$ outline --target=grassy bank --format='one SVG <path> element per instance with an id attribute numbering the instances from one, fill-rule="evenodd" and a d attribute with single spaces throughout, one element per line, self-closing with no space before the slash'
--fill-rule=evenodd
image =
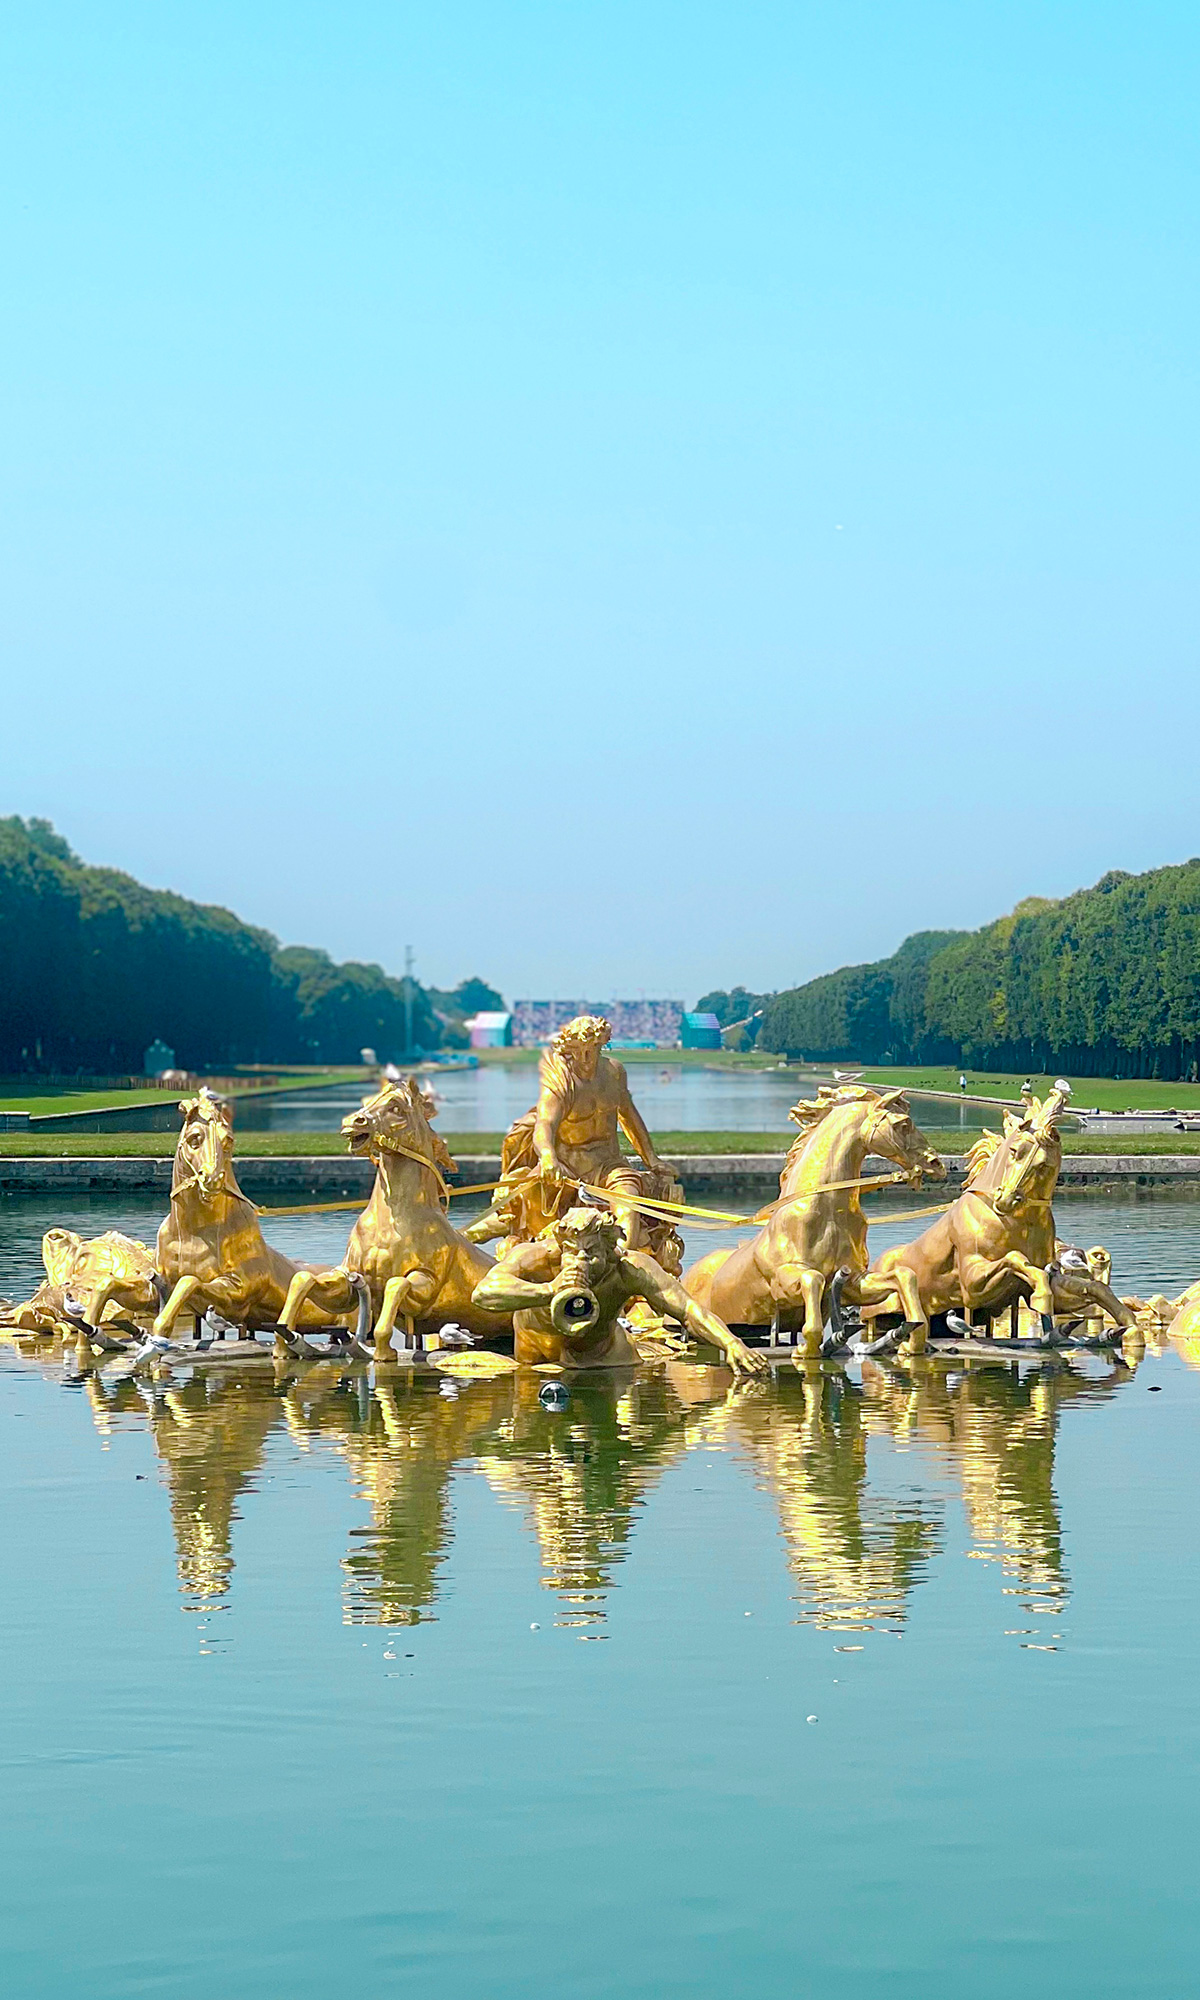
<path id="1" fill-rule="evenodd" d="M 1200 1112 L 1200 1084 L 1133 1079 L 1070 1078 L 1075 1106 L 1085 1109 L 1116 1110 L 1184 1110 Z M 1038 1096 L 1044 1096 L 1056 1078 L 1035 1073 L 985 1073 L 933 1067 L 929 1068 L 867 1068 L 862 1072 L 864 1081 L 874 1084 L 903 1087 L 915 1091 L 949 1091 L 957 1095 L 960 1075 L 966 1074 L 968 1096 L 1017 1100 L 1022 1083 L 1030 1076 Z"/>
<path id="2" fill-rule="evenodd" d="M 57 1134 L 0 1133 L 0 1157 L 171 1158 L 175 1152 L 175 1133 L 65 1133 Z M 787 1149 L 795 1135 L 794 1129 L 780 1133 L 712 1132 L 658 1133 L 656 1142 L 663 1153 L 678 1154 L 779 1152 Z M 345 1141 L 339 1132 L 245 1132 L 237 1135 L 237 1157 L 341 1156 L 346 1152 Z M 503 1134 L 494 1132 L 442 1133 L 452 1153 L 459 1155 L 499 1155 Z"/>
<path id="3" fill-rule="evenodd" d="M 172 1158 L 175 1148 L 175 1134 L 105 1133 L 19 1134 L 0 1134 L 0 1157 Z M 659 1132 L 655 1141 L 664 1155 L 785 1153 L 796 1133 L 791 1130 L 776 1132 Z M 1190 1155 L 1200 1153 L 1200 1135 L 1166 1134 L 1131 1134 L 1113 1138 L 1064 1134 L 1064 1153 L 1107 1156 Z M 237 1139 L 237 1157 L 329 1157 L 345 1155 L 345 1144 L 339 1132 L 242 1133 Z M 498 1132 L 443 1134 L 455 1156 L 499 1155 L 502 1135 Z M 981 1135 L 979 1125 L 927 1131 L 928 1142 L 944 1155 L 961 1155 Z"/>
<path id="4" fill-rule="evenodd" d="M 119 1089 L 89 1090 L 66 1086 L 49 1091 L 32 1079 L 28 1088 L 10 1088 L 0 1096 L 0 1113 L 21 1113 L 35 1118 L 133 1110 L 174 1104 L 183 1093 L 181 1089 Z M 250 1076 L 236 1084 L 220 1083 L 221 1096 L 241 1099 L 283 1090 L 363 1082 L 365 1089 L 374 1080 L 374 1071 L 314 1069 L 274 1071 L 270 1082 Z"/>

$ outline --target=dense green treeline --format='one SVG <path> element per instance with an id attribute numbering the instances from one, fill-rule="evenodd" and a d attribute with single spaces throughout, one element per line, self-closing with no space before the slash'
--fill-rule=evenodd
<path id="1" fill-rule="evenodd" d="M 1010 914 L 973 933 L 918 933 L 886 961 L 835 971 L 769 1001 L 759 1046 L 830 1059 L 963 1062 L 973 1067 L 1060 1069 L 1075 1075 L 1195 1077 L 1200 1069 L 1200 859 L 1134 876 L 1114 870 L 1093 887 L 1057 901 L 1031 897 Z"/>
<path id="2" fill-rule="evenodd" d="M 85 866 L 45 821 L 0 818 L 0 1074 L 141 1072 L 144 1051 L 157 1036 L 173 1048 L 180 1066 L 195 1069 L 245 1063 L 357 1063 L 362 1047 L 374 1048 L 382 1061 L 406 1053 L 405 983 L 368 964 L 335 964 L 325 953 L 301 947 L 280 948 L 274 938 L 222 909 L 149 889 L 117 871 Z M 412 1042 L 415 1049 L 465 1042 L 461 1017 L 493 990 L 472 979 L 450 994 L 433 995 L 412 981 Z"/>

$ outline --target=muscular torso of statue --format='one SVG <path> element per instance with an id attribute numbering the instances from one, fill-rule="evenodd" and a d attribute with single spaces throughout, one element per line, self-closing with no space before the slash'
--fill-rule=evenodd
<path id="1" fill-rule="evenodd" d="M 621 1160 L 619 1129 L 621 1117 L 629 1103 L 625 1072 L 619 1064 L 606 1057 L 600 1057 L 594 1077 L 576 1076 L 572 1079 L 569 1097 L 553 1084 L 543 1088 L 539 1109 L 550 1113 L 545 1122 L 552 1128 L 555 1155 L 575 1180 L 596 1182 L 598 1177 Z"/>

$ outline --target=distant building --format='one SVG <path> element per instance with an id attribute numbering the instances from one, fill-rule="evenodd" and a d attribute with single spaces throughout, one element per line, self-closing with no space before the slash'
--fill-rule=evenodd
<path id="1" fill-rule="evenodd" d="M 601 1015 L 610 1022 L 614 1042 L 630 1047 L 678 1047 L 683 1013 L 682 1003 L 674 1000 L 621 1000 L 605 1001 L 581 999 L 563 1001 L 541 1000 L 519 1000 L 514 1003 L 512 1018 L 512 1042 L 519 1047 L 536 1047 L 546 1044 L 556 1031 L 580 1014 Z"/>
<path id="2" fill-rule="evenodd" d="M 176 1064 L 175 1050 L 157 1037 L 144 1052 L 143 1067 L 143 1076 L 159 1076 L 165 1072 L 175 1070 Z"/>
<path id="3" fill-rule="evenodd" d="M 722 1047 L 721 1029 L 717 1016 L 709 1012 L 683 1012 L 681 1027 L 681 1046 L 685 1049 L 718 1049 Z"/>
<path id="4" fill-rule="evenodd" d="M 466 1022 L 472 1048 L 490 1048 L 511 1046 L 513 1042 L 513 1016 L 506 1012 L 485 1011 L 478 1013 Z"/>

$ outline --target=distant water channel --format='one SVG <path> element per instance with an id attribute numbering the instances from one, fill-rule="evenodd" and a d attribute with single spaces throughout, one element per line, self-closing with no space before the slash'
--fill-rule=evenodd
<path id="1" fill-rule="evenodd" d="M 788 1112 L 799 1096 L 814 1094 L 818 1079 L 792 1070 L 727 1070 L 666 1062 L 629 1066 L 634 1097 L 651 1130 L 702 1131 L 736 1130 L 780 1133 L 788 1129 Z M 424 1073 L 421 1084 L 439 1099 L 439 1125 L 444 1132 L 502 1131 L 532 1107 L 537 1095 L 537 1068 L 534 1062 Z M 345 1115 L 360 1103 L 365 1087 L 336 1085 L 237 1100 L 236 1123 L 242 1131 L 305 1132 L 338 1130 Z M 71 1131 L 175 1131 L 179 1122 L 175 1098 L 163 1104 L 99 1119 L 72 1119 Z M 980 1108 L 913 1093 L 910 1098 L 916 1121 L 925 1127 L 979 1124 Z"/>
<path id="2" fill-rule="evenodd" d="M 1200 1374 L 1173 1350 L 1139 1365 L 850 1367 L 733 1392 L 724 1373 L 683 1363 L 575 1385 L 565 1414 L 540 1408 L 536 1378 L 411 1387 L 356 1364 L 185 1374 L 161 1389 L 95 1380 L 80 1388 L 0 1347 L 0 1577 L 6 1688 L 0 1719 L 0 1987 L 6 1998 L 321 2000 L 340 1992 L 463 2000 L 727 2000 L 731 1993 L 824 2000 L 1181 2000 L 1200 1980 L 1195 1898 L 1200 1642 Z M 1173 1291 L 1200 1274 L 1200 1199 L 1067 1194 L 1058 1203 L 1065 1233 L 1113 1248 L 1118 1289 Z M 0 1202 L 0 1294 L 28 1291 L 48 1224 L 154 1236 L 156 1202 L 100 1197 Z M 294 1257 L 337 1258 L 350 1218 L 326 1215 L 272 1221 L 271 1238 Z M 875 1248 L 914 1233 L 878 1213 Z"/>

